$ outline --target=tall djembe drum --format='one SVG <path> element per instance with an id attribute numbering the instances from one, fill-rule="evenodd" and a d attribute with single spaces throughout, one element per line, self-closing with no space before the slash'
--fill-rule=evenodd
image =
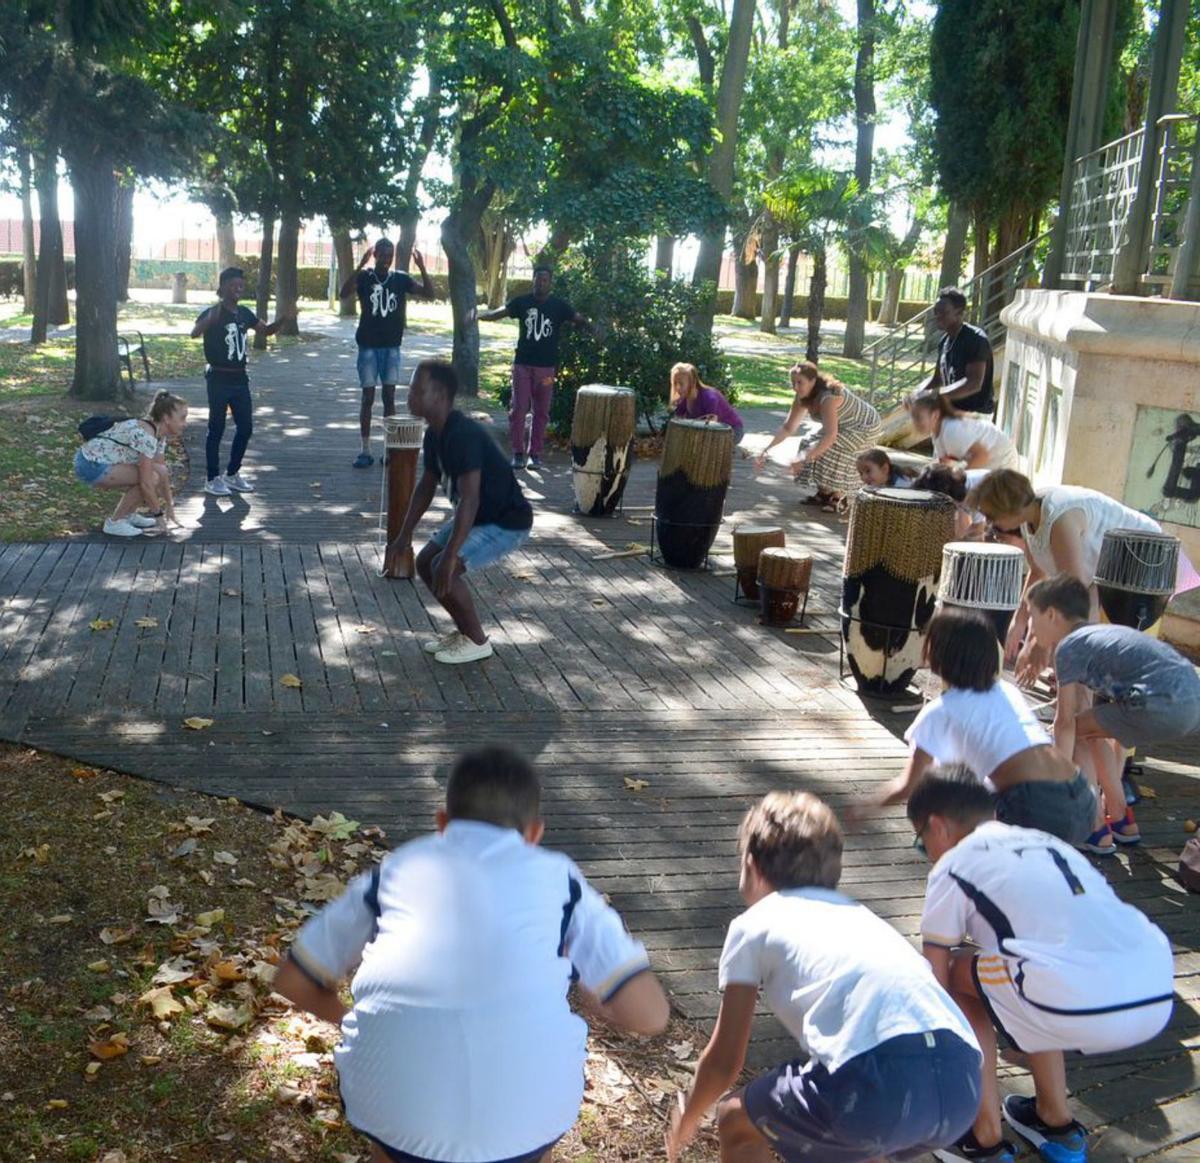
<path id="1" fill-rule="evenodd" d="M 387 543 L 381 576 L 398 579 L 412 579 L 415 571 L 413 553 L 411 547 L 402 555 L 392 549 L 392 544 L 401 530 L 416 484 L 418 460 L 424 438 L 425 424 L 423 419 L 408 416 L 392 415 L 384 418 L 386 438 L 385 475 L 387 515 L 386 525 Z"/>
<path id="2" fill-rule="evenodd" d="M 939 605 L 978 610 L 993 623 L 999 643 L 1004 644 L 1012 617 L 1019 605 L 1023 590 L 1026 571 L 1025 554 L 1015 546 L 978 542 L 951 542 L 944 546 L 938 598 Z"/>
<path id="3" fill-rule="evenodd" d="M 630 389 L 594 384 L 581 387 L 576 394 L 571 436 L 573 483 L 576 510 L 586 516 L 611 516 L 619 505 L 629 476 L 637 415 L 636 394 Z"/>
<path id="4" fill-rule="evenodd" d="M 925 629 L 934 612 L 944 546 L 954 538 L 956 505 L 949 497 L 922 490 L 881 488 L 860 490 L 852 507 L 843 572 L 842 629 L 848 663 L 861 693 L 891 697 L 905 690 L 922 662 Z"/>
<path id="5" fill-rule="evenodd" d="M 732 469 L 734 437 L 732 428 L 726 424 L 686 419 L 671 419 L 668 424 L 655 495 L 656 538 L 664 563 L 679 568 L 698 568 L 703 565 L 719 529 Z"/>
<path id="6" fill-rule="evenodd" d="M 1095 579 L 1101 608 L 1110 623 L 1146 630 L 1160 620 L 1175 589 L 1180 553 L 1180 540 L 1168 534 L 1148 532 L 1135 529 L 1116 529 L 1105 532 L 1096 569 Z"/>

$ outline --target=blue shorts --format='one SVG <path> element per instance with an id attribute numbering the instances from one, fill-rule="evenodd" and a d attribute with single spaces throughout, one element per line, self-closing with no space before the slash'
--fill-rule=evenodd
<path id="1" fill-rule="evenodd" d="M 392 1163 L 431 1163 L 429 1161 L 388 1146 L 372 1136 L 368 1136 L 377 1144 Z M 554 1147 L 558 1139 L 526 1154 L 496 1163 L 537 1163 Z"/>
<path id="2" fill-rule="evenodd" d="M 495 524 L 476 525 L 472 528 L 459 554 L 460 559 L 468 573 L 481 570 L 495 563 L 521 546 L 530 537 L 531 529 L 516 530 L 508 529 Z M 438 529 L 430 539 L 430 543 L 444 549 L 453 531 L 453 519 Z"/>
<path id="3" fill-rule="evenodd" d="M 861 1163 L 881 1156 L 906 1161 L 957 1141 L 975 1122 L 981 1095 L 981 1054 L 948 1029 L 893 1038 L 849 1060 L 832 1073 L 816 1062 L 789 1062 L 753 1080 L 742 1091 L 746 1114 L 785 1163 L 820 1160 L 824 1163 Z"/>
<path id="4" fill-rule="evenodd" d="M 74 470 L 79 480 L 88 485 L 93 486 L 98 485 L 107 475 L 113 465 L 93 461 L 85 455 L 81 447 L 76 453 L 74 461 Z"/>
<path id="5" fill-rule="evenodd" d="M 358 347 L 357 368 L 361 388 L 371 388 L 377 384 L 396 385 L 400 382 L 401 368 L 401 348 L 397 347 L 374 348 Z"/>

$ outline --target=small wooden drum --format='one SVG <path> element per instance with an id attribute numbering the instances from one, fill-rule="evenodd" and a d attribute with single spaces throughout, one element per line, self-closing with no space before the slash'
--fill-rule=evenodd
<path id="1" fill-rule="evenodd" d="M 758 581 L 759 559 L 763 550 L 769 547 L 783 547 L 787 541 L 782 527 L 771 525 L 740 525 L 733 530 L 733 553 L 738 586 L 742 595 L 753 601 L 757 601 L 759 596 Z"/>
<path id="2" fill-rule="evenodd" d="M 1111 623 L 1144 630 L 1160 620 L 1175 589 L 1180 556 L 1180 540 L 1168 534 L 1131 529 L 1116 529 L 1105 532 L 1096 569 L 1095 581 L 1102 610 Z"/>
<path id="3" fill-rule="evenodd" d="M 762 550 L 759 560 L 759 574 L 758 579 L 761 623 L 774 626 L 785 625 L 793 620 L 802 593 L 806 599 L 810 585 L 813 563 L 810 555 L 797 548 L 767 547 Z"/>
<path id="4" fill-rule="evenodd" d="M 1012 616 L 1020 603 L 1026 570 L 1025 554 L 1014 546 L 976 542 L 952 542 L 944 545 L 938 595 L 939 605 L 962 607 L 980 611 L 993 623 L 999 642 L 1005 642 Z"/>
<path id="5" fill-rule="evenodd" d="M 672 418 L 668 423 L 655 496 L 656 535 L 664 563 L 679 568 L 698 568 L 703 565 L 720 526 L 725 498 L 731 477 L 734 442 L 733 428 L 721 423 Z"/>
<path id="6" fill-rule="evenodd" d="M 414 558 L 411 548 L 404 554 L 398 554 L 390 547 L 402 528 L 416 483 L 418 457 L 423 444 L 425 428 L 425 420 L 410 416 L 393 415 L 384 417 L 386 458 L 385 463 L 387 511 L 387 547 L 385 551 L 382 575 L 389 578 L 411 579 L 415 572 Z"/>
<path id="7" fill-rule="evenodd" d="M 934 613 L 944 545 L 954 539 L 956 505 L 950 497 L 923 490 L 882 488 L 860 490 L 852 507 L 843 574 L 842 629 L 848 663 L 861 693 L 890 696 L 903 692 L 922 663 L 925 628 Z"/>
<path id="8" fill-rule="evenodd" d="M 636 393 L 629 389 L 596 384 L 582 386 L 576 394 L 571 437 L 574 494 L 576 511 L 587 516 L 611 516 L 619 504 L 629 476 L 637 415 Z"/>

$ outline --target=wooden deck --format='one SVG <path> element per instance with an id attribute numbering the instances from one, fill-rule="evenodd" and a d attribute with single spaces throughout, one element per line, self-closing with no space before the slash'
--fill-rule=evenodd
<path id="1" fill-rule="evenodd" d="M 903 760 L 906 713 L 864 705 L 840 681 L 834 620 L 843 530 L 830 516 L 796 505 L 785 482 L 757 481 L 739 461 L 712 570 L 682 574 L 635 557 L 595 560 L 599 554 L 649 540 L 655 466 L 636 466 L 624 516 L 605 522 L 570 517 L 570 465 L 559 452 L 542 475 L 524 477 L 537 512 L 535 536 L 522 551 L 474 582 L 498 654 L 480 666 L 438 666 L 420 648 L 421 639 L 446 627 L 419 586 L 378 578 L 379 473 L 349 467 L 357 448 L 352 344 L 336 336 L 288 356 L 269 356 L 255 365 L 256 431 L 247 468 L 261 490 L 250 498 L 207 499 L 194 488 L 180 510 L 194 529 L 185 539 L 121 543 L 102 538 L 0 547 L 0 736 L 131 773 L 302 814 L 341 810 L 356 820 L 383 825 L 395 840 L 428 829 L 450 760 L 467 743 L 509 741 L 533 757 L 544 780 L 549 843 L 570 851 L 646 942 L 680 1009 L 704 1022 L 716 1013 L 715 967 L 726 925 L 738 908 L 735 827 L 747 804 L 774 786 L 806 786 L 839 807 L 895 773 Z M 1073 1072 L 1081 1117 L 1095 1129 L 1093 1157 L 1200 1159 L 1198 904 L 1171 880 L 1187 817 L 1200 817 L 1198 756 L 1176 751 L 1150 757 L 1145 781 L 1156 793 L 1139 812 L 1146 843 L 1104 865 L 1121 892 L 1163 926 L 1176 945 L 1179 1001 L 1170 1030 L 1148 1047 L 1080 1063 Z M 752 514 L 785 521 L 791 543 L 810 546 L 817 563 L 810 635 L 763 630 L 749 605 L 734 605 L 728 554 L 731 525 Z M 892 809 L 850 831 L 844 885 L 910 937 L 916 934 L 925 872 L 901 812 Z M 757 1023 L 756 1062 L 789 1053 L 781 1029 L 766 1015 Z M 203 424 L 199 408 L 190 433 L 194 486 L 203 480 Z M 201 732 L 182 726 L 189 715 L 214 720 Z M 1028 1077 L 1010 1068 L 1012 1086 L 1027 1090 Z"/>

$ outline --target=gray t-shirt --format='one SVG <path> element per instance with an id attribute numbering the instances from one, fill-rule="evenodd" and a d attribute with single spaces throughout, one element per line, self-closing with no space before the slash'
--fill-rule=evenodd
<path id="1" fill-rule="evenodd" d="M 1055 663 L 1058 685 L 1080 683 L 1104 698 L 1123 703 L 1139 703 L 1148 698 L 1167 697 L 1177 700 L 1200 700 L 1200 680 L 1193 665 L 1169 645 L 1131 628 L 1117 625 L 1089 624 L 1072 631 L 1057 646 Z"/>

